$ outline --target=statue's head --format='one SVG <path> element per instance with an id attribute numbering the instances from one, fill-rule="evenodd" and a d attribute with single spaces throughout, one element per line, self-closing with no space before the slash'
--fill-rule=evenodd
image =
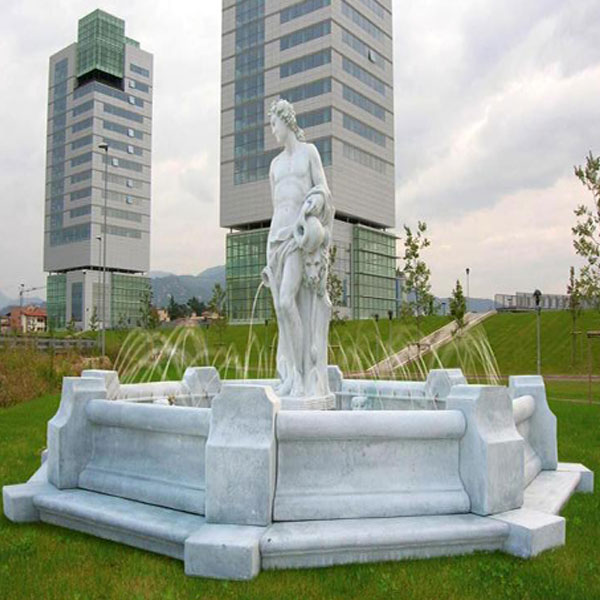
<path id="1" fill-rule="evenodd" d="M 321 297 L 325 292 L 325 288 L 327 261 L 326 255 L 322 247 L 307 253 L 303 252 L 303 284 L 310 289 L 315 291 Z"/>
<path id="2" fill-rule="evenodd" d="M 279 143 L 283 143 L 288 132 L 291 131 L 299 141 L 305 141 L 304 132 L 297 124 L 295 111 L 291 103 L 284 99 L 278 99 L 272 103 L 268 114 L 270 121 L 273 134 Z"/>

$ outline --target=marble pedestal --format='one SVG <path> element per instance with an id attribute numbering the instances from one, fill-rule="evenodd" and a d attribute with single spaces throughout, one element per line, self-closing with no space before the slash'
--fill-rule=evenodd
<path id="1" fill-rule="evenodd" d="M 284 410 L 331 410 L 335 409 L 335 393 L 331 393 L 324 396 L 302 397 L 298 397 L 286 396 L 280 397 L 281 409 Z"/>

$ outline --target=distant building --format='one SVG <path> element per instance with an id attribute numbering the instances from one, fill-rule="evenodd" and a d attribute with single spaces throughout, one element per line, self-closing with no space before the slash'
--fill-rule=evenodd
<path id="1" fill-rule="evenodd" d="M 397 308 L 396 237 L 387 230 L 395 226 L 392 0 L 245 0 L 223 0 L 220 225 L 229 229 L 226 245 L 227 316 L 234 321 L 249 321 L 265 263 L 267 235 L 272 214 L 271 193 L 268 177 L 270 162 L 281 151 L 271 133 L 267 115 L 271 102 L 281 96 L 294 104 L 299 126 L 304 129 L 307 141 L 315 144 L 320 153 L 336 211 L 332 242 L 337 248 L 334 270 L 343 285 L 339 315 L 356 319 L 388 314 Z M 255 320 L 262 321 L 270 317 L 271 303 L 267 289 L 256 298 Z"/>
<path id="2" fill-rule="evenodd" d="M 149 279 L 142 275 L 149 270 L 150 230 L 150 203 L 153 67 L 153 56 L 141 49 L 139 43 L 125 36 L 125 21 L 100 10 L 96 10 L 79 20 L 78 40 L 50 57 L 47 126 L 47 155 L 44 238 L 44 270 L 49 273 L 47 280 L 47 299 L 48 315 L 53 327 L 59 329 L 71 322 L 78 328 L 87 329 L 94 314 L 98 323 L 106 322 L 108 327 L 136 325 L 140 315 L 140 299 L 150 288 Z M 103 243 L 106 238 L 106 307 L 102 306 Z M 104 231 L 105 183 L 107 190 L 107 231 Z M 108 149 L 101 148 L 99 144 L 108 144 Z"/>
<path id="3" fill-rule="evenodd" d="M 47 327 L 47 314 L 46 309 L 32 305 L 25 307 L 12 307 L 3 319 L 3 330 L 6 326 L 6 320 L 8 320 L 8 331 L 22 333 L 42 333 L 46 331 Z"/>
<path id="4" fill-rule="evenodd" d="M 532 293 L 518 292 L 514 295 L 504 294 L 495 294 L 494 301 L 496 310 L 531 310 L 536 308 L 535 298 Z M 541 308 L 545 310 L 564 310 L 569 308 L 569 296 L 558 294 L 542 294 L 540 301 Z"/>

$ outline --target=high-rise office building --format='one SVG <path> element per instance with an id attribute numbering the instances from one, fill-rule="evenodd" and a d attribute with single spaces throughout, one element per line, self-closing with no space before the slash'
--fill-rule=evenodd
<path id="1" fill-rule="evenodd" d="M 353 318 L 367 318 L 396 311 L 396 237 L 386 230 L 395 226 L 392 1 L 386 0 L 223 0 L 221 164 L 221 189 L 220 208 L 221 226 L 231 229 L 226 241 L 227 303 L 231 320 L 249 321 L 266 256 L 266 241 L 272 210 L 268 173 L 271 160 L 280 150 L 272 136 L 266 114 L 272 101 L 280 97 L 292 101 L 308 142 L 314 143 L 320 152 L 336 210 L 333 242 L 337 249 L 334 270 L 342 282 L 341 314 Z M 255 319 L 270 318 L 269 293 L 260 293 L 256 303 Z"/>
<path id="2" fill-rule="evenodd" d="M 152 55 L 141 49 L 139 43 L 125 36 L 125 21 L 97 9 L 79 21 L 77 41 L 50 57 L 47 128 L 47 153 L 44 238 L 44 270 L 48 272 L 47 285 L 48 315 L 51 327 L 62 328 L 71 322 L 78 328 L 89 328 L 90 321 L 105 322 L 107 327 L 132 326 L 139 321 L 141 300 L 149 288 L 149 279 L 143 275 L 149 268 L 150 235 L 152 98 Z M 104 266 L 106 270 L 105 289 L 102 276 Z M 106 243 L 106 265 L 104 261 L 104 243 Z"/>

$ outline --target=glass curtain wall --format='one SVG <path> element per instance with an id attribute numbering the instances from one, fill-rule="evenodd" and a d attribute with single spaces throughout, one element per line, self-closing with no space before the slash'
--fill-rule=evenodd
<path id="1" fill-rule="evenodd" d="M 139 325 L 142 315 L 142 302 L 144 295 L 150 291 L 150 280 L 146 277 L 128 275 L 113 273 L 111 276 L 111 283 L 110 294 L 111 304 L 110 319 L 112 328 L 127 328 Z"/>
<path id="2" fill-rule="evenodd" d="M 396 262 L 396 239 L 393 235 L 356 224 L 353 228 L 353 266 L 352 270 L 353 278 L 353 319 L 372 318 L 376 315 L 381 318 L 387 317 L 390 310 L 396 312 L 396 278 L 395 274 Z"/>
<path id="3" fill-rule="evenodd" d="M 119 78 L 123 77 L 124 71 L 125 21 L 99 10 L 97 10 L 79 20 L 78 31 L 77 66 L 77 73 L 78 77 L 95 70 L 104 72 Z"/>
<path id="4" fill-rule="evenodd" d="M 226 251 L 226 266 L 227 310 L 228 318 L 237 322 L 249 322 L 252 318 L 252 308 L 261 280 L 261 273 L 266 265 L 266 256 L 268 228 L 244 232 L 227 234 Z M 254 314 L 254 322 L 262 322 L 273 317 L 270 291 L 263 287 L 257 299 Z"/>
<path id="5" fill-rule="evenodd" d="M 66 327 L 66 293 L 67 289 L 66 274 L 56 274 L 47 276 L 47 305 L 48 325 L 50 329 L 61 329 Z"/>
<path id="6" fill-rule="evenodd" d="M 264 155 L 264 133 L 265 111 L 264 103 L 265 89 L 264 80 L 265 0 L 238 0 L 236 4 L 235 61 L 235 110 L 235 144 L 234 183 L 238 185 L 264 178 L 267 174 L 272 154 Z"/>

